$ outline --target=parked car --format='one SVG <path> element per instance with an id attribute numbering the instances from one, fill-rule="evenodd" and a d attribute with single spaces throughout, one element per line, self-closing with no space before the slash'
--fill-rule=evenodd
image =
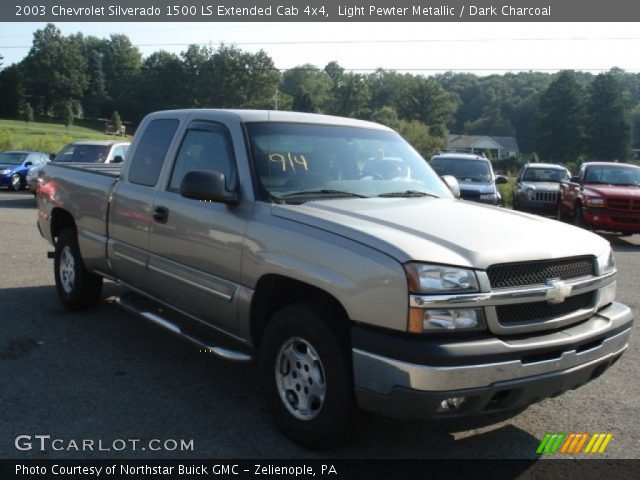
<path id="1" fill-rule="evenodd" d="M 0 154 L 0 186 L 16 191 L 20 190 L 27 185 L 27 176 L 30 171 L 46 163 L 49 158 L 48 154 L 42 152 L 30 151 L 5 151 Z"/>
<path id="2" fill-rule="evenodd" d="M 560 202 L 557 216 L 559 220 L 567 221 L 571 220 L 577 226 L 584 228 L 614 232 L 619 232 L 626 235 L 640 232 L 640 167 L 628 164 L 605 162 L 589 162 L 582 165 L 579 174 L 568 181 L 562 182 L 560 188 Z"/>
<path id="3" fill-rule="evenodd" d="M 502 197 L 497 188 L 497 184 L 503 184 L 508 182 L 506 177 L 494 174 L 491 162 L 486 157 L 470 154 L 448 153 L 434 155 L 430 160 L 430 166 L 441 176 L 449 175 L 454 177 L 459 181 L 461 199 L 493 205 L 502 205 Z"/>
<path id="4" fill-rule="evenodd" d="M 65 146 L 57 155 L 53 157 L 52 161 L 58 163 L 119 163 L 123 162 L 130 144 L 130 142 L 98 141 L 78 141 Z M 27 180 L 31 193 L 36 194 L 38 184 L 37 180 L 41 170 L 41 165 L 37 168 L 33 168 L 29 173 Z"/>
<path id="5" fill-rule="evenodd" d="M 258 361 L 258 376 L 269 412 L 282 432 L 309 448 L 334 446 L 352 432 L 357 407 L 399 418 L 431 419 L 520 410 L 535 402 L 579 387 L 605 372 L 626 350 L 633 320 L 631 308 L 615 302 L 616 270 L 610 244 L 598 235 L 556 221 L 458 200 L 418 153 L 394 131 L 382 125 L 351 119 L 283 111 L 176 110 L 149 114 L 140 125 L 126 162 L 117 165 L 51 163 L 44 168 L 38 195 L 38 229 L 54 249 L 53 271 L 59 299 L 68 310 L 88 309 L 100 300 L 103 277 L 125 286 L 115 303 L 225 360 Z M 406 176 L 371 179 L 362 169 L 378 148 L 406 168 Z"/>
<path id="6" fill-rule="evenodd" d="M 557 214 L 560 182 L 569 180 L 570 176 L 570 172 L 562 165 L 543 163 L 526 163 L 518 174 L 517 183 L 514 198 L 514 210 Z"/>

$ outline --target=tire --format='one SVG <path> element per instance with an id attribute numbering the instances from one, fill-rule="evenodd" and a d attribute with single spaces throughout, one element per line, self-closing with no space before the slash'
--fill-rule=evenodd
<path id="1" fill-rule="evenodd" d="M 581 205 L 579 205 L 575 207 L 574 213 L 573 222 L 575 226 L 581 228 L 585 229 L 589 229 L 589 225 L 585 222 L 583 214 L 583 209 Z"/>
<path id="2" fill-rule="evenodd" d="M 267 407 L 280 431 L 288 437 L 306 448 L 317 450 L 330 448 L 346 441 L 352 432 L 357 409 L 354 395 L 352 366 L 349 342 L 349 325 L 347 321 L 336 320 L 335 313 L 314 304 L 303 303 L 287 306 L 275 313 L 267 325 L 261 343 L 259 361 L 261 388 L 265 397 Z M 318 363 L 312 360 L 317 355 Z"/>
<path id="3" fill-rule="evenodd" d="M 62 230 L 55 244 L 54 271 L 56 287 L 61 302 L 68 310 L 80 310 L 95 306 L 100 299 L 103 281 L 102 277 L 91 273 L 85 268 L 79 249 L 75 229 L 67 227 Z"/>
<path id="4" fill-rule="evenodd" d="M 15 174 L 12 176 L 11 183 L 9 189 L 13 191 L 18 191 L 22 189 L 22 180 L 19 174 Z"/>

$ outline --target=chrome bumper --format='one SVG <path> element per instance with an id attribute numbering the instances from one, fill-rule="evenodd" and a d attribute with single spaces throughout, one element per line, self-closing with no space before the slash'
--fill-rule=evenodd
<path id="1" fill-rule="evenodd" d="M 623 304 L 614 303 L 585 322 L 550 334 L 533 336 L 529 339 L 500 340 L 502 350 L 512 349 L 521 354 L 519 359 L 500 362 L 487 362 L 479 355 L 477 364 L 446 366 L 433 366 L 410 363 L 353 348 L 354 379 L 356 388 L 387 396 L 395 387 L 419 391 L 438 392 L 489 387 L 496 383 L 512 381 L 559 372 L 577 372 L 594 364 L 619 356 L 627 347 L 631 329 L 632 311 Z M 542 349 L 545 353 L 539 361 L 534 360 Z M 554 347 L 552 353 L 548 352 L 550 346 Z M 563 348 L 563 343 L 572 345 Z"/>

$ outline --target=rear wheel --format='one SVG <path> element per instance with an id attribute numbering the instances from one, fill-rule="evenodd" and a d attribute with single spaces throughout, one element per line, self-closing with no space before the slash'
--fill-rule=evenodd
<path id="1" fill-rule="evenodd" d="M 261 385 L 269 411 L 278 427 L 285 435 L 307 448 L 318 449 L 329 448 L 345 441 L 351 432 L 356 410 L 353 389 L 353 380 L 347 323 L 336 320 L 336 316 L 315 305 L 302 303 L 285 307 L 276 313 L 268 324 L 262 339 L 259 358 Z"/>
<path id="2" fill-rule="evenodd" d="M 10 189 L 14 191 L 18 191 L 21 190 L 22 186 L 22 180 L 19 174 L 14 174 L 12 178 L 11 177 L 11 182 Z"/>
<path id="3" fill-rule="evenodd" d="M 99 301 L 103 282 L 103 278 L 90 272 L 85 268 L 79 249 L 75 229 L 67 227 L 62 230 L 56 242 L 54 260 L 54 269 L 56 286 L 59 297 L 63 305 L 70 310 L 77 310 L 92 307 Z"/>

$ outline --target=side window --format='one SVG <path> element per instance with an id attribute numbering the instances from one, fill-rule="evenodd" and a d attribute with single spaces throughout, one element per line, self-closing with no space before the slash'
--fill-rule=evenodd
<path id="1" fill-rule="evenodd" d="M 169 190 L 179 190 L 181 182 L 187 172 L 196 170 L 215 171 L 223 173 L 228 183 L 233 170 L 234 160 L 231 142 L 226 131 L 223 127 L 211 124 L 201 129 L 189 129 L 185 135 L 176 159 L 169 186 Z"/>
<path id="2" fill-rule="evenodd" d="M 147 126 L 143 133 L 134 155 L 130 160 L 131 165 L 128 176 L 130 182 L 142 185 L 151 186 L 156 186 L 165 157 L 179 123 L 177 119 L 158 119 L 150 122 Z"/>

